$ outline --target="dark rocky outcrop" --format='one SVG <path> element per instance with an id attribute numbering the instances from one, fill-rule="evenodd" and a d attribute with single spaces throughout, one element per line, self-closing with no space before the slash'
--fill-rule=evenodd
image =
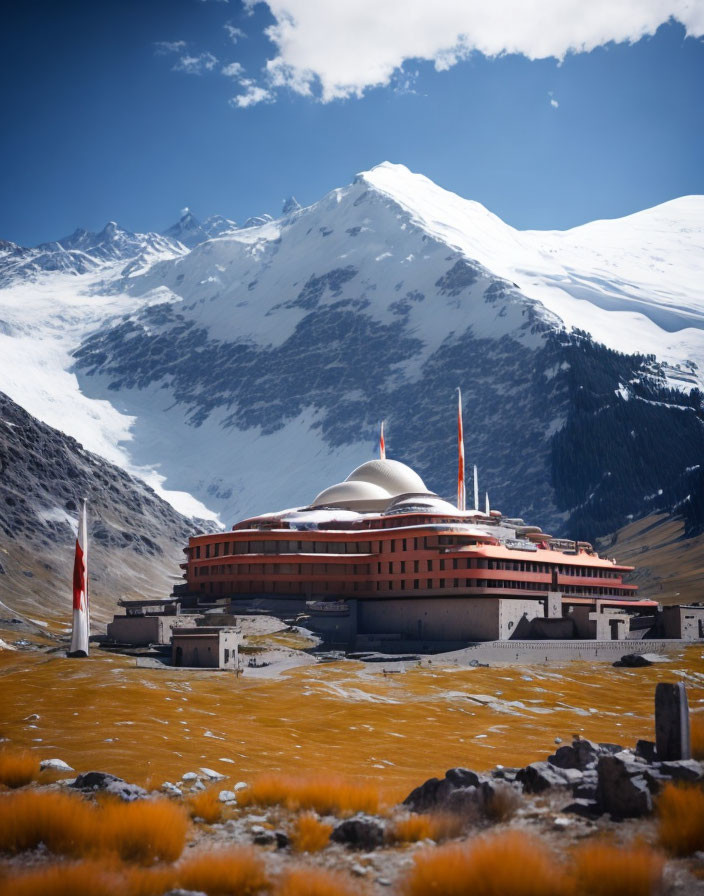
<path id="1" fill-rule="evenodd" d="M 336 825 L 331 834 L 331 841 L 346 845 L 351 848 L 368 851 L 383 845 L 385 837 L 385 827 L 380 820 L 372 816 L 361 814 L 343 821 Z"/>

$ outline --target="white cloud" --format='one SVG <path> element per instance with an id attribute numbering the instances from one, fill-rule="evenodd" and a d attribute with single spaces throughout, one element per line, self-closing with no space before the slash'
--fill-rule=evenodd
<path id="1" fill-rule="evenodd" d="M 557 108 L 559 107 L 559 103 L 556 99 L 552 98 L 550 100 L 550 104 L 553 108 Z"/>
<path id="2" fill-rule="evenodd" d="M 221 73 L 229 77 L 237 78 L 241 77 L 244 71 L 243 66 L 237 62 L 233 62 L 226 65 L 221 69 Z"/>
<path id="3" fill-rule="evenodd" d="M 255 84 L 250 79 L 245 79 L 240 83 L 246 88 L 245 93 L 237 95 L 230 100 L 230 104 L 239 108 L 246 108 L 264 102 L 270 102 L 273 98 L 271 91 Z"/>
<path id="4" fill-rule="evenodd" d="M 186 47 L 186 42 L 182 40 L 176 41 L 159 41 L 155 43 L 155 53 L 158 55 L 166 55 L 170 53 L 182 52 Z"/>
<path id="5" fill-rule="evenodd" d="M 239 39 L 245 37 L 245 33 L 241 29 L 234 26 L 227 22 L 224 26 L 226 32 L 233 43 L 237 43 Z"/>
<path id="6" fill-rule="evenodd" d="M 431 60 L 440 71 L 452 67 L 475 50 L 489 57 L 515 52 L 531 59 L 562 58 L 569 53 L 586 52 L 610 42 L 632 42 L 652 33 L 672 17 L 685 25 L 688 36 L 704 36 L 704 4 L 699 0 L 481 0 L 345 0 L 259 0 L 266 3 L 276 21 L 265 32 L 277 47 L 277 55 L 267 61 L 266 74 L 270 89 L 285 86 L 304 96 L 319 92 L 322 101 L 362 95 L 367 88 L 388 84 L 407 59 Z M 256 0 L 248 0 L 249 10 Z"/>
<path id="7" fill-rule="evenodd" d="M 218 65 L 218 60 L 211 52 L 204 52 L 195 56 L 187 55 L 182 56 L 173 67 L 173 70 L 183 72 L 189 74 L 200 75 L 207 71 L 211 71 Z"/>

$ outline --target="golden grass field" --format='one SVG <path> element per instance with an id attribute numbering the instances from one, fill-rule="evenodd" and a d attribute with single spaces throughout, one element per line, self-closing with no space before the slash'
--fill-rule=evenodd
<path id="1" fill-rule="evenodd" d="M 553 752 L 557 736 L 567 741 L 574 734 L 633 747 L 637 738 L 653 738 L 653 693 L 657 681 L 687 681 L 691 710 L 704 710 L 704 651 L 695 646 L 673 653 L 669 662 L 638 669 L 613 668 L 609 663 L 573 662 L 550 666 L 493 666 L 489 668 L 445 669 L 439 657 L 436 668 L 414 668 L 402 674 L 384 674 L 382 668 L 349 661 L 296 668 L 271 681 L 226 673 L 136 668 L 135 659 L 94 650 L 89 659 L 71 659 L 33 651 L 0 651 L 0 734 L 13 750 L 27 750 L 40 759 L 59 757 L 79 772 L 95 769 L 109 771 L 135 783 L 159 787 L 163 781 L 178 781 L 185 772 L 208 766 L 226 777 L 223 788 L 265 773 L 299 776 L 323 771 L 379 784 L 385 799 L 398 800 L 419 783 L 456 765 L 485 770 L 498 764 L 522 765 Z"/>

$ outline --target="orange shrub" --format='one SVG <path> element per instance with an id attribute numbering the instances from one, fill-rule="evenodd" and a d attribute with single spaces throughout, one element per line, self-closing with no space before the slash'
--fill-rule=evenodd
<path id="1" fill-rule="evenodd" d="M 649 896 L 660 891 L 662 884 L 664 861 L 662 856 L 647 846 L 621 846 L 601 840 L 583 844 L 574 852 L 574 869 L 578 894 L 585 896 Z"/>
<path id="2" fill-rule="evenodd" d="M 700 760 L 704 760 L 704 713 L 692 713 L 690 716 L 690 725 L 691 749 L 693 758 Z"/>
<path id="3" fill-rule="evenodd" d="M 393 819 L 388 832 L 388 839 L 392 842 L 402 842 L 409 843 L 427 839 L 438 841 L 444 840 L 459 836 L 463 827 L 463 822 L 461 816 L 451 813 L 433 813 L 429 814 L 411 814 Z"/>
<path id="4" fill-rule="evenodd" d="M 500 834 L 425 850 L 415 856 L 414 865 L 403 882 L 401 892 L 408 896 L 503 896 L 566 896 L 572 892 L 571 881 L 561 865 L 556 863 L 537 838 L 518 831 L 507 831 Z"/>
<path id="5" fill-rule="evenodd" d="M 11 752 L 7 750 L 0 750 L 0 783 L 11 788 L 16 788 L 24 786 L 37 778 L 40 770 L 38 759 L 28 751 L 16 752 Z"/>
<path id="6" fill-rule="evenodd" d="M 515 813 L 525 802 L 521 793 L 505 782 L 496 782 L 494 789 L 485 807 L 485 813 L 488 818 L 495 822 L 508 821 Z"/>
<path id="7" fill-rule="evenodd" d="M 0 882 L 0 896 L 94 896 L 99 893 L 112 894 L 122 892 L 116 874 L 97 861 L 59 864 L 14 874 Z"/>
<path id="8" fill-rule="evenodd" d="M 301 777 L 279 774 L 265 774 L 257 777 L 249 787 L 238 794 L 238 803 L 243 806 L 250 805 L 270 806 L 282 804 L 293 810 L 300 809 L 313 809 L 321 815 L 361 811 L 375 813 L 379 810 L 380 797 L 378 788 L 371 784 L 352 780 L 340 776 L 324 775 Z"/>
<path id="9" fill-rule="evenodd" d="M 704 849 L 704 792 L 698 787 L 679 786 L 667 783 L 657 802 L 657 811 L 659 818 L 659 838 L 661 843 L 667 850 L 675 855 L 682 856 Z"/>
<path id="10" fill-rule="evenodd" d="M 317 868 L 300 866 L 291 868 L 284 872 L 278 882 L 274 892 L 275 896 L 360 896 L 361 885 L 348 875 L 341 872 L 335 872 Z"/>
<path id="11" fill-rule="evenodd" d="M 32 790 L 0 796 L 0 850 L 13 853 L 31 849 L 43 842 L 52 853 L 69 856 L 83 856 L 112 853 L 131 861 L 150 862 L 161 859 L 173 862 L 183 850 L 188 822 L 183 808 L 166 800 L 144 800 L 131 803 L 109 802 L 97 807 L 80 797 L 56 791 L 40 791 Z"/>
<path id="12" fill-rule="evenodd" d="M 220 820 L 222 813 L 222 804 L 219 800 L 219 791 L 211 788 L 195 794 L 189 797 L 188 802 L 189 811 L 191 818 L 199 818 L 208 824 L 212 824 Z"/>
<path id="13" fill-rule="evenodd" d="M 100 893 L 112 896 L 160 896 L 173 887 L 176 879 L 174 871 L 168 867 L 147 869 L 130 866 L 120 866 L 92 859 L 79 862 L 56 864 L 25 872 L 15 872 L 0 882 L 0 896 L 95 896 Z"/>
<path id="14" fill-rule="evenodd" d="M 115 851 L 123 860 L 150 863 L 157 861 L 173 861 L 179 857 L 184 847 L 188 823 L 186 815 L 182 807 L 166 799 L 133 801 L 129 803 L 117 802 L 106 804 L 100 811 L 100 832 L 103 848 L 108 851 Z"/>
<path id="15" fill-rule="evenodd" d="M 252 896 L 269 887 L 269 882 L 264 865 L 252 848 L 235 848 L 234 849 L 199 853 L 188 858 L 176 869 L 178 885 L 186 889 L 203 891 L 210 896 Z"/>
<path id="16" fill-rule="evenodd" d="M 0 851 L 15 853 L 30 849 L 43 842 L 51 852 L 71 856 L 85 855 L 96 847 L 99 837 L 97 826 L 97 809 L 80 797 L 54 791 L 29 790 L 0 796 Z"/>
<path id="17" fill-rule="evenodd" d="M 309 852 L 319 851 L 328 845 L 333 825 L 322 822 L 314 812 L 305 812 L 298 815 L 294 821 L 291 833 L 291 842 L 294 850 Z"/>

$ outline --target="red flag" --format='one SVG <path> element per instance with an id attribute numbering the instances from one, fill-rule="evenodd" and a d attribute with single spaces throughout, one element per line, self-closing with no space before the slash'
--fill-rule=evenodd
<path id="1" fill-rule="evenodd" d="M 465 478 L 465 469 L 462 410 L 461 392 L 458 387 L 458 469 L 457 492 L 457 505 L 459 510 L 466 510 Z"/>
<path id="2" fill-rule="evenodd" d="M 85 572 L 84 553 L 78 538 L 76 539 L 75 554 L 73 576 L 73 610 L 85 610 L 85 601 L 86 587 Z"/>
<path id="3" fill-rule="evenodd" d="M 384 421 L 382 421 L 381 424 L 379 445 L 380 455 L 381 460 L 386 458 L 385 440 L 384 437 Z"/>

